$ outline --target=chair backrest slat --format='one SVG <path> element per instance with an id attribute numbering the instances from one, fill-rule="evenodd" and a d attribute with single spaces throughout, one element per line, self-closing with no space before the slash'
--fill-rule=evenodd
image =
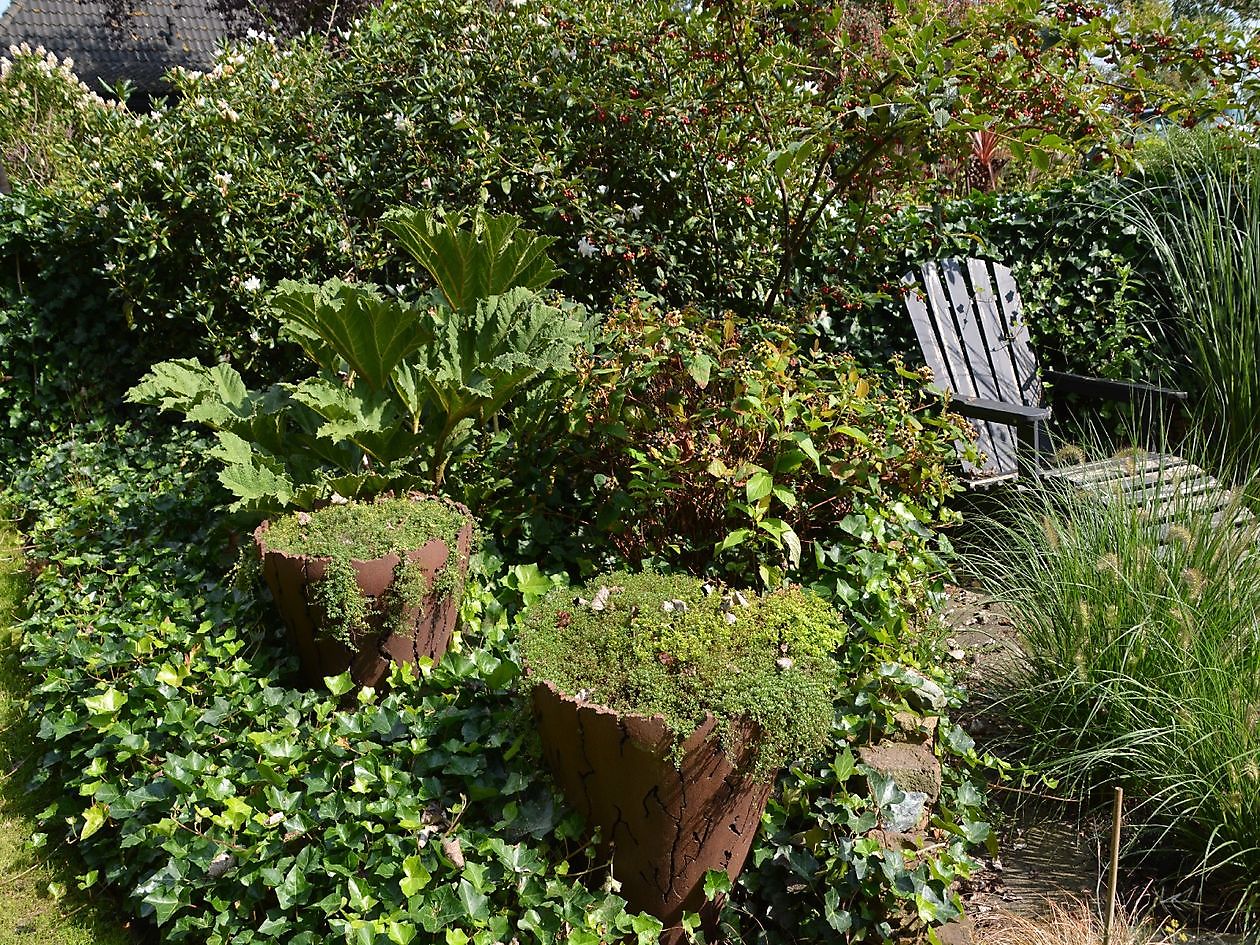
<path id="1" fill-rule="evenodd" d="M 999 305 L 1017 378 L 1025 405 L 1038 406 L 1042 403 L 1043 389 L 1023 312 L 1023 304 L 1009 267 L 994 263 L 992 267 Z"/>
<path id="2" fill-rule="evenodd" d="M 1012 348 L 990 275 L 989 266 L 983 259 L 966 260 L 980 328 L 985 337 L 985 344 L 993 371 L 998 400 L 1014 403 L 1028 403 L 1023 385 L 1018 378 Z"/>
<path id="3" fill-rule="evenodd" d="M 901 280 L 910 288 L 905 301 L 924 356 L 939 385 L 959 395 L 1034 406 L 1041 404 L 1040 383 L 1022 314 L 1022 304 L 1008 268 L 978 259 L 927 262 L 917 274 L 909 274 Z M 1018 434 L 1012 426 L 993 422 L 976 422 L 977 446 L 987 461 L 983 469 L 964 462 L 965 471 L 975 480 L 1007 477 L 1017 474 Z"/>
<path id="4" fill-rule="evenodd" d="M 977 308 L 962 270 L 956 260 L 944 260 L 939 263 L 938 270 L 942 275 L 947 290 L 949 314 L 954 329 L 961 341 L 962 355 L 965 360 L 965 370 L 972 379 L 978 397 L 999 401 L 1000 395 L 985 340 L 981 333 Z"/>
<path id="5" fill-rule="evenodd" d="M 952 312 L 937 264 L 931 261 L 923 266 L 922 277 L 927 296 L 931 325 L 939 340 L 944 362 L 941 366 L 931 365 L 938 383 L 963 396 L 979 397 L 973 375 L 967 362 L 960 333 L 952 317 Z"/>

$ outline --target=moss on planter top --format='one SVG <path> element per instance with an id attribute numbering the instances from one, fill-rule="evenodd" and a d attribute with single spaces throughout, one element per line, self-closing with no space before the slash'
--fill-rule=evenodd
<path id="1" fill-rule="evenodd" d="M 389 497 L 366 503 L 355 502 L 329 506 L 311 513 L 299 512 L 272 523 L 265 533 L 267 547 L 289 554 L 340 559 L 369 560 L 405 550 L 420 549 L 434 539 L 442 540 L 451 549 L 468 518 L 464 512 L 438 499 L 414 499 L 406 497 Z"/>
<path id="2" fill-rule="evenodd" d="M 619 572 L 598 578 L 578 589 L 556 589 L 526 612 L 520 638 L 521 653 L 533 677 L 553 683 L 561 692 L 607 706 L 621 712 L 662 716 L 676 736 L 675 750 L 710 712 L 718 719 L 723 748 L 733 760 L 740 753 L 733 741 L 739 721 L 755 723 L 757 738 L 752 764 L 755 775 L 809 757 L 824 746 L 831 728 L 837 675 L 834 655 L 844 642 L 845 626 L 838 612 L 823 600 L 796 588 L 763 595 L 734 591 L 687 576 Z"/>

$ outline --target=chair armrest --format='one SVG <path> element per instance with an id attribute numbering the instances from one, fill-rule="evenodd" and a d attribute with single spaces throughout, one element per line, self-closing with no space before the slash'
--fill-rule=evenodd
<path id="1" fill-rule="evenodd" d="M 955 395 L 949 403 L 959 413 L 971 419 L 990 421 L 1017 426 L 1031 426 L 1049 419 L 1052 410 L 1048 407 L 1037 407 Z"/>
<path id="2" fill-rule="evenodd" d="M 1053 384 L 1056 389 L 1073 393 L 1091 395 L 1122 402 L 1144 399 L 1153 399 L 1179 401 L 1185 401 L 1188 396 L 1187 392 L 1144 383 L 1084 376 L 1070 373 L 1050 370 L 1041 372 L 1043 380 Z"/>

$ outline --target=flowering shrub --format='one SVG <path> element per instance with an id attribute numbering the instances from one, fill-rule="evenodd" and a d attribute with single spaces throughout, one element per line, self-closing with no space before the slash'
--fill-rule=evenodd
<path id="1" fill-rule="evenodd" d="M 123 125 L 122 106 L 95 93 L 75 75 L 73 59 L 61 59 L 43 48 L 24 43 L 9 48 L 8 56 L 0 57 L 0 167 L 9 187 L 45 187 L 56 181 L 72 186 L 75 180 L 91 170 L 90 159 L 93 147 L 102 145 L 103 136 L 119 131 Z"/>

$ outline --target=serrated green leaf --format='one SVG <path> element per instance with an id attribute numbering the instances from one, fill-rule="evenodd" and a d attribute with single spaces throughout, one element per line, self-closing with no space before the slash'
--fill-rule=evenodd
<path id="1" fill-rule="evenodd" d="M 434 332 L 433 321 L 426 311 L 396 299 L 384 299 L 375 287 L 334 279 L 319 285 L 284 280 L 270 299 L 273 309 L 284 325 L 327 372 L 335 373 L 340 365 L 330 362 L 329 351 L 334 352 L 357 376 L 362 378 L 376 391 L 384 390 L 399 363 L 431 342 Z"/>
<path id="2" fill-rule="evenodd" d="M 456 215 L 440 215 L 423 209 L 402 208 L 387 215 L 383 223 L 407 250 L 432 276 L 445 303 L 453 312 L 468 313 L 482 300 L 520 288 L 536 291 L 544 288 L 561 274 L 548 257 L 547 249 L 555 240 L 521 228 L 519 218 L 509 214 L 493 215 L 478 212 L 470 221 Z"/>
<path id="3" fill-rule="evenodd" d="M 705 353 L 696 353 L 687 364 L 688 373 L 700 388 L 706 388 L 709 382 L 713 365 L 712 361 Z"/>

